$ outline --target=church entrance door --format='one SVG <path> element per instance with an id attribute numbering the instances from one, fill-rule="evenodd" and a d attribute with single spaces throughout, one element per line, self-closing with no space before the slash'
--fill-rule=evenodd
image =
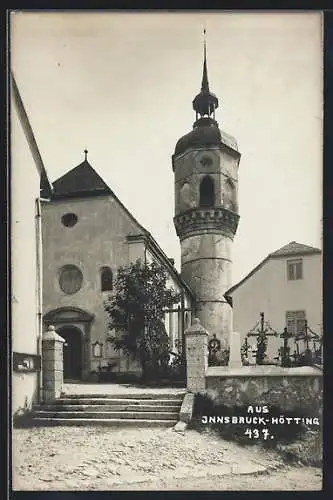
<path id="1" fill-rule="evenodd" d="M 73 326 L 66 326 L 57 330 L 59 335 L 64 338 L 65 342 L 63 350 L 64 356 L 63 360 L 64 364 L 64 380 L 82 380 L 82 333 L 77 327 Z"/>

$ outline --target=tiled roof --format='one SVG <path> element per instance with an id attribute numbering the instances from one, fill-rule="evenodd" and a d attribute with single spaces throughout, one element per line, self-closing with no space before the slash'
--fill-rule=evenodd
<path id="1" fill-rule="evenodd" d="M 54 198 L 90 195 L 101 194 L 111 194 L 111 190 L 103 180 L 96 172 L 86 159 L 79 165 L 62 176 L 53 183 L 54 194 Z"/>
<path id="2" fill-rule="evenodd" d="M 252 276 L 271 258 L 277 258 L 293 256 L 299 255 L 320 254 L 321 252 L 320 248 L 313 247 L 306 245 L 297 243 L 296 241 L 293 241 L 275 251 L 271 253 L 266 257 L 241 280 L 227 291 L 224 296 L 229 297 L 231 293 L 235 290 Z"/>
<path id="3" fill-rule="evenodd" d="M 298 254 L 303 254 L 320 253 L 321 251 L 320 249 L 306 245 L 295 242 L 297 241 L 292 241 L 269 255 L 273 257 L 278 256 L 286 256 Z"/>

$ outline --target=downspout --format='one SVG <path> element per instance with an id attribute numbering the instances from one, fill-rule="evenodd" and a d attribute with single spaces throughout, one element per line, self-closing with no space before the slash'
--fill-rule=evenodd
<path id="1" fill-rule="evenodd" d="M 185 305 L 184 291 L 182 291 L 181 294 L 181 319 L 180 317 L 181 325 L 181 341 L 182 345 L 181 352 L 182 350 L 182 355 L 185 355 L 185 336 L 184 319 L 185 311 L 184 313 Z"/>
<path id="2" fill-rule="evenodd" d="M 43 317 L 42 313 L 43 297 L 43 266 L 42 243 L 42 227 L 41 206 L 41 202 L 47 202 L 51 200 L 40 198 L 36 198 L 36 221 L 37 243 L 37 250 L 36 254 L 37 266 L 37 317 L 38 321 L 37 336 L 37 355 L 40 356 L 40 361 L 39 384 L 39 391 L 38 398 L 40 403 L 43 399 L 43 377 L 42 372 L 43 368 L 42 363 L 42 348 L 43 326 Z"/>
<path id="3" fill-rule="evenodd" d="M 144 244 L 144 265 L 147 266 L 147 248 L 148 242 L 147 244 L 147 240 L 145 237 Z"/>

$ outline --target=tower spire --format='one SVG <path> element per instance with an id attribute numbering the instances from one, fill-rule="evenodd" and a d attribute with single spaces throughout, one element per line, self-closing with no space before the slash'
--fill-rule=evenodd
<path id="1" fill-rule="evenodd" d="M 193 104 L 193 108 L 196 113 L 196 121 L 194 127 L 198 126 L 204 123 L 207 124 L 208 122 L 214 125 L 218 125 L 215 119 L 215 111 L 218 106 L 218 99 L 215 94 L 212 93 L 209 88 L 208 76 L 207 63 L 207 53 L 206 32 L 206 28 L 204 28 L 204 53 L 203 70 L 201 86 L 201 90 L 199 94 L 195 97 L 192 103 Z"/>
<path id="2" fill-rule="evenodd" d="M 206 29 L 204 29 L 204 53 L 203 72 L 201 88 L 201 91 L 209 93 L 209 84 L 208 80 L 207 63 L 206 44 Z"/>

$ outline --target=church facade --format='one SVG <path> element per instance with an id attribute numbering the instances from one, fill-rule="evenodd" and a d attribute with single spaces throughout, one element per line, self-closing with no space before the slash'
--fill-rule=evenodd
<path id="1" fill-rule="evenodd" d="M 104 308 L 104 301 L 113 289 L 113 284 L 120 266 L 125 267 L 139 259 L 143 262 L 156 261 L 165 268 L 168 278 L 168 285 L 181 294 L 181 300 L 165 316 L 166 329 L 169 336 L 171 350 L 176 351 L 181 345 L 184 331 L 189 324 L 194 295 L 191 289 L 184 281 L 174 267 L 172 259 L 168 258 L 148 231 L 141 226 L 97 173 L 85 158 L 83 162 L 53 183 L 54 192 L 49 203 L 45 203 L 42 210 L 44 251 L 43 268 L 45 279 L 43 291 L 44 327 L 54 325 L 58 333 L 65 339 L 64 352 L 64 379 L 88 380 L 100 366 L 112 366 L 112 371 L 123 372 L 137 372 L 141 370 L 140 365 L 123 354 L 114 350 L 112 344 L 108 339 L 113 332 L 108 331 L 108 318 Z M 94 347 L 98 342 L 99 347 L 99 357 Z"/>

